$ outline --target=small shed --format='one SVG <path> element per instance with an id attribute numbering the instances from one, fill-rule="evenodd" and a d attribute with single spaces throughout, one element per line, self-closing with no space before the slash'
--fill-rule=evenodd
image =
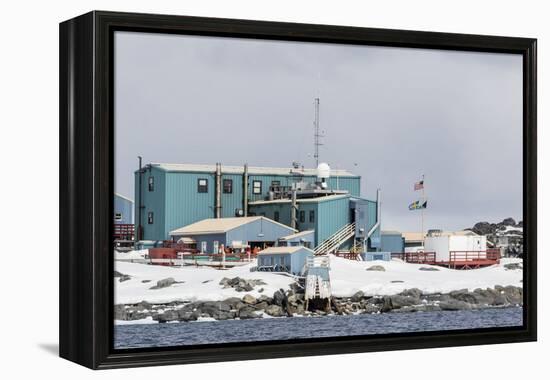
<path id="1" fill-rule="evenodd" d="M 296 275 L 302 275 L 308 257 L 314 257 L 314 251 L 308 248 L 301 246 L 289 246 L 287 247 L 272 247 L 262 250 L 258 255 L 258 270 L 274 271 L 281 272 L 287 272 Z"/>
<path id="2" fill-rule="evenodd" d="M 304 246 L 308 248 L 313 248 L 315 239 L 314 230 L 308 230 L 304 231 L 279 238 L 277 244 L 279 246 Z"/>
<path id="3" fill-rule="evenodd" d="M 120 194 L 115 193 L 114 200 L 114 216 L 113 214 L 115 224 L 134 224 L 134 201 Z"/>
<path id="4" fill-rule="evenodd" d="M 260 250 L 270 246 L 274 246 L 279 238 L 298 232 L 296 230 L 287 226 L 265 217 L 261 216 L 256 216 L 252 217 L 213 218 L 205 219 L 170 232 L 171 237 L 176 241 L 183 237 L 191 238 L 197 243 L 197 249 L 204 253 L 217 253 L 222 244 L 226 247 L 248 246 L 252 249 L 256 248 Z"/>

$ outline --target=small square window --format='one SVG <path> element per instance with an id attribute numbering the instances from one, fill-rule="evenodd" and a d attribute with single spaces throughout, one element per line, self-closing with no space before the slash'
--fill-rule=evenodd
<path id="1" fill-rule="evenodd" d="M 233 183 L 232 179 L 224 179 L 223 182 L 223 193 L 228 194 L 232 194 L 232 187 Z"/>
<path id="2" fill-rule="evenodd" d="M 118 221 L 122 220 L 122 213 L 116 213 L 115 216 L 115 220 Z"/>
<path id="3" fill-rule="evenodd" d="M 261 194 L 262 192 L 262 181 L 256 180 L 254 181 L 253 182 L 253 194 Z"/>
<path id="4" fill-rule="evenodd" d="M 310 223 L 314 223 L 315 219 L 315 212 L 314 210 L 310 210 L 309 213 L 309 221 Z"/>
<path id="5" fill-rule="evenodd" d="M 153 190 L 154 192 L 154 176 L 153 178 L 152 176 L 148 178 L 148 191 L 152 192 Z"/>
<path id="6" fill-rule="evenodd" d="M 153 224 L 154 222 L 154 213 L 152 212 L 148 212 L 148 224 Z"/>
<path id="7" fill-rule="evenodd" d="M 207 193 L 208 191 L 208 180 L 206 179 L 198 179 L 198 193 Z"/>

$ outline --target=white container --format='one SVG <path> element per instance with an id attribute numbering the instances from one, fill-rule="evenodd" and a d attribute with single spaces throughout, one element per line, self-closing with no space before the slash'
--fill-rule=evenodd
<path id="1" fill-rule="evenodd" d="M 455 259 L 461 261 L 468 253 L 468 260 L 477 259 L 477 258 L 482 259 L 486 258 L 486 236 L 472 236 L 456 235 L 448 234 L 450 235 L 434 236 L 429 236 L 425 238 L 424 252 L 435 252 L 436 256 L 436 261 L 450 261 L 450 252 L 456 252 L 456 256 Z"/>

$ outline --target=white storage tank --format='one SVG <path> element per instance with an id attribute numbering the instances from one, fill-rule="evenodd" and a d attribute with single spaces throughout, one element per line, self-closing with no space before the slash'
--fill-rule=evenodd
<path id="1" fill-rule="evenodd" d="M 456 233 L 443 233 L 432 236 L 429 235 L 425 237 L 424 252 L 435 252 L 435 260 L 438 262 L 446 262 L 450 261 L 450 256 L 451 252 L 455 252 L 455 260 L 461 260 L 464 258 L 468 257 L 468 260 L 479 259 L 485 259 L 486 255 L 487 243 L 486 236 L 482 236 L 469 232 L 464 232 L 463 231 Z"/>

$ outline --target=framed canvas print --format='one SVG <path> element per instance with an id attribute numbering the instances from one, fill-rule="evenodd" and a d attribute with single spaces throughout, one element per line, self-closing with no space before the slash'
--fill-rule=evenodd
<path id="1" fill-rule="evenodd" d="M 469 35 L 94 11 L 60 24 L 60 356 L 91 368 L 108 368 L 530 341 L 536 338 L 536 39 Z"/>

